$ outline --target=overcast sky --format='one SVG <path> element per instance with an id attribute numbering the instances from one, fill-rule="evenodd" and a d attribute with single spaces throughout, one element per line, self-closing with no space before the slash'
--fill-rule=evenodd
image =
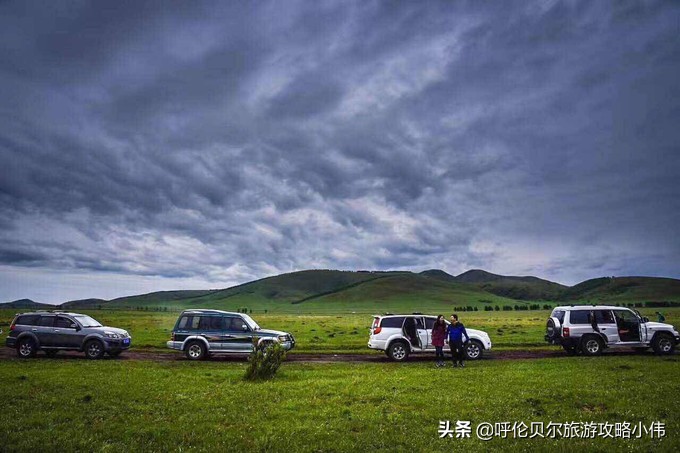
<path id="1" fill-rule="evenodd" d="M 0 3 L 0 302 L 25 297 L 47 303 L 90 297 L 108 298 L 157 290 L 224 287 L 275 274 L 311 268 L 398 270 L 443 269 L 454 275 L 474 267 L 511 275 L 534 275 L 567 284 L 606 275 L 680 276 L 680 2 L 372 2 L 368 1 L 148 2 L 19 2 Z"/>

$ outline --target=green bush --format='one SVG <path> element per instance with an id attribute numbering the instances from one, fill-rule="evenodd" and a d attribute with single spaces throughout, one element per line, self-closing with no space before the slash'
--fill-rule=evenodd
<path id="1" fill-rule="evenodd" d="M 278 370 L 286 356 L 286 352 L 280 344 L 273 343 L 264 347 L 255 347 L 248 360 L 249 362 L 245 372 L 244 379 L 251 381 L 259 381 L 272 379 Z M 255 339 L 253 344 L 257 345 L 257 339 Z"/>

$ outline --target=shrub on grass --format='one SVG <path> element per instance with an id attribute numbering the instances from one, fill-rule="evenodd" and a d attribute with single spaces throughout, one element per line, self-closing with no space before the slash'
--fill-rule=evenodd
<path id="1" fill-rule="evenodd" d="M 278 370 L 286 356 L 286 352 L 281 345 L 276 343 L 262 347 L 255 347 L 248 360 L 249 363 L 245 372 L 244 379 L 251 381 L 259 381 L 272 379 Z M 257 344 L 257 339 L 253 341 Z"/>

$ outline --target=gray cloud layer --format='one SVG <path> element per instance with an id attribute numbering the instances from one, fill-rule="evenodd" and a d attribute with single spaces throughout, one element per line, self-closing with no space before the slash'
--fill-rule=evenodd
<path id="1" fill-rule="evenodd" d="M 553 2 L 485 4 L 351 2 L 165 3 L 161 2 L 61 3 L 5 2 L 0 9 L 0 264 L 15 273 L 23 269 L 83 273 L 111 272 L 143 278 L 188 279 L 225 285 L 284 271 L 316 267 L 392 269 L 443 268 L 454 273 L 473 267 L 518 274 L 535 274 L 567 283 L 605 274 L 679 275 L 680 175 L 680 83 L 679 5 L 672 2 Z"/>

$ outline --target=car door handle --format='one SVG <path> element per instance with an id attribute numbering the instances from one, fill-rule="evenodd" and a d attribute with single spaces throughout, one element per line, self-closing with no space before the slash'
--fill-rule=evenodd
<path id="1" fill-rule="evenodd" d="M 58 329 L 54 329 L 53 333 L 54 331 L 54 333 L 58 333 L 61 331 Z"/>
<path id="2" fill-rule="evenodd" d="M 32 328 L 31 331 L 36 332 L 39 330 L 36 328 Z"/>

